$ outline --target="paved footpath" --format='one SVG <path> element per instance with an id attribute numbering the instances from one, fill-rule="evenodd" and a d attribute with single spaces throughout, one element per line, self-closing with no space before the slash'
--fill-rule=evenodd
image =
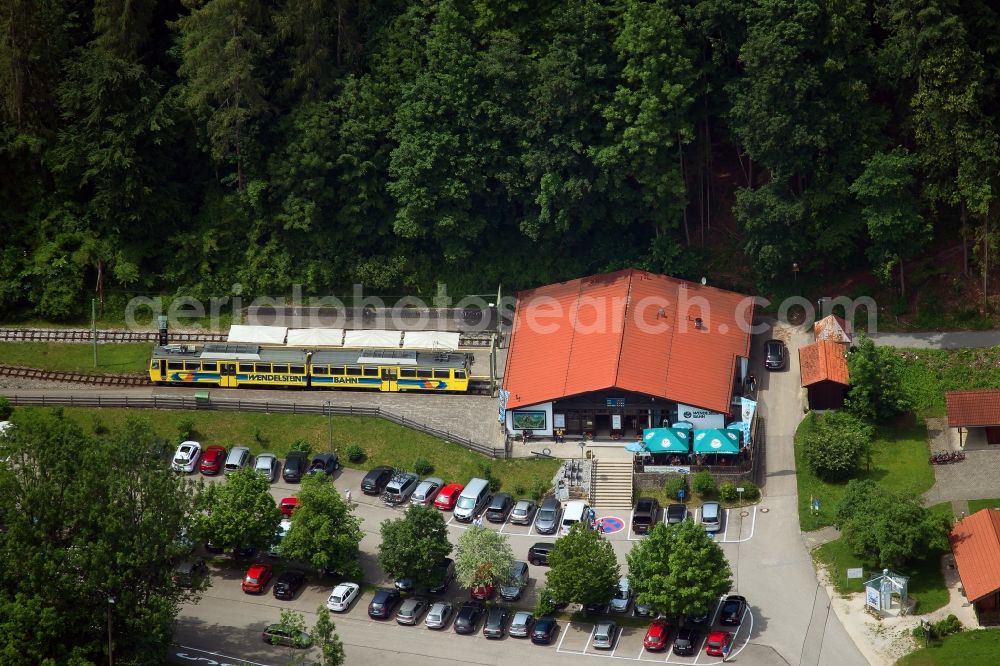
<path id="1" fill-rule="evenodd" d="M 1000 330 L 990 330 L 986 331 L 960 331 L 875 334 L 874 341 L 879 345 L 903 348 L 919 348 L 942 349 L 975 348 L 991 347 L 1000 345 Z"/>

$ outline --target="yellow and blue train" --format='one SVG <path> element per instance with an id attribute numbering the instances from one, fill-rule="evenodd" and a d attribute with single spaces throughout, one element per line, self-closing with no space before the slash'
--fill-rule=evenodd
<path id="1" fill-rule="evenodd" d="M 221 387 L 256 386 L 368 389 L 392 392 L 412 390 L 440 392 L 467 392 L 469 383 L 470 354 L 450 352 L 431 352 L 384 348 L 353 350 L 313 350 L 298 348 L 265 348 L 251 344 L 216 343 L 201 345 L 168 345 L 155 347 L 149 366 L 150 381 L 162 384 L 216 385 Z"/>

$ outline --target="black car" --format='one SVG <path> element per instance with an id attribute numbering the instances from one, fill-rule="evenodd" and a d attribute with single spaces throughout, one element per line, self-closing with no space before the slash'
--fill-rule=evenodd
<path id="1" fill-rule="evenodd" d="M 428 589 L 429 593 L 436 594 L 444 593 L 456 576 L 455 572 L 454 561 L 450 558 L 445 558 L 437 565 L 429 580 L 441 582 L 435 582 L 433 586 Z"/>
<path id="2" fill-rule="evenodd" d="M 698 624 L 702 625 L 707 623 L 709 620 L 710 614 L 707 610 L 706 612 L 689 614 L 685 617 L 685 622 L 689 624 Z"/>
<path id="3" fill-rule="evenodd" d="M 535 623 L 531 633 L 531 639 L 532 643 L 543 645 L 549 645 L 554 637 L 557 628 L 557 624 L 554 618 L 546 616 L 538 619 Z"/>
<path id="4" fill-rule="evenodd" d="M 375 593 L 372 600 L 369 605 L 368 612 L 370 618 L 377 619 L 387 619 L 391 616 L 394 609 L 401 597 L 398 590 L 386 588 L 379 588 Z"/>
<path id="5" fill-rule="evenodd" d="M 676 503 L 668 505 L 666 512 L 666 520 L 667 524 L 678 524 L 684 521 L 687 517 L 687 507 L 683 504 Z"/>
<path id="6" fill-rule="evenodd" d="M 528 553 L 528 561 L 534 565 L 548 565 L 548 559 L 550 554 L 554 547 L 554 543 L 538 542 L 530 547 Z"/>
<path id="7" fill-rule="evenodd" d="M 321 474 L 331 475 L 340 468 L 339 459 L 335 453 L 322 453 L 315 455 L 308 469 L 308 474 L 312 475 Z"/>
<path id="8" fill-rule="evenodd" d="M 779 370 L 783 368 L 785 364 L 786 349 L 784 343 L 780 340 L 772 339 L 765 342 L 765 368 L 769 370 Z"/>
<path id="9" fill-rule="evenodd" d="M 302 452 L 294 451 L 289 453 L 285 461 L 282 476 L 286 482 L 295 482 L 300 481 L 306 469 L 307 463 L 307 455 Z"/>
<path id="10" fill-rule="evenodd" d="M 728 595 L 723 603 L 720 612 L 719 622 L 724 625 L 738 626 L 746 609 L 747 605 L 746 599 L 742 596 L 738 595 Z"/>
<path id="11" fill-rule="evenodd" d="M 458 612 L 454 621 L 454 629 L 457 634 L 471 634 L 475 632 L 482 617 L 485 611 L 485 605 L 477 601 L 463 603 Z"/>
<path id="12" fill-rule="evenodd" d="M 684 626 L 679 630 L 672 645 L 673 653 L 677 655 L 688 656 L 693 655 L 698 648 L 701 635 L 697 629 Z"/>
<path id="13" fill-rule="evenodd" d="M 496 523 L 504 523 L 514 504 L 512 496 L 509 493 L 501 492 L 493 496 L 486 510 L 485 516 L 488 521 Z"/>
<path id="14" fill-rule="evenodd" d="M 273 596 L 278 599 L 287 600 L 294 599 L 298 592 L 305 583 L 305 578 L 302 572 L 296 571 L 285 571 L 278 576 L 273 586 Z"/>
<path id="15" fill-rule="evenodd" d="M 653 498 L 640 498 L 634 507 L 632 521 L 632 529 L 637 534 L 646 534 L 659 519 L 660 506 L 658 501 Z"/>
<path id="16" fill-rule="evenodd" d="M 485 623 L 483 629 L 483 635 L 487 638 L 503 639 L 504 634 L 509 615 L 509 611 L 505 608 L 501 606 L 494 606 L 488 611 Z"/>
<path id="17" fill-rule="evenodd" d="M 380 466 L 371 470 L 366 474 L 361 483 L 362 492 L 367 495 L 380 495 L 393 476 L 393 468 L 386 466 Z"/>

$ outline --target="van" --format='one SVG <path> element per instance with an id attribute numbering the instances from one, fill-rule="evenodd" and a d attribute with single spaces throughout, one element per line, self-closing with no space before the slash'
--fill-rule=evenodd
<path id="1" fill-rule="evenodd" d="M 230 474 L 250 465 L 250 451 L 247 447 L 239 446 L 235 446 L 230 451 L 226 459 L 224 467 L 225 469 L 225 474 Z"/>
<path id="2" fill-rule="evenodd" d="M 706 532 L 711 533 L 716 533 L 720 531 L 721 527 L 721 508 L 719 502 L 705 502 L 702 507 L 701 512 L 701 522 Z"/>
<path id="3" fill-rule="evenodd" d="M 568 534 L 572 526 L 579 522 L 583 522 L 584 526 L 590 528 L 589 517 L 590 508 L 584 501 L 570 501 L 565 508 L 561 524 L 561 534 L 564 535 Z"/>
<path id="4" fill-rule="evenodd" d="M 464 488 L 456 504 L 454 511 L 454 517 L 458 520 L 464 522 L 470 522 L 477 514 L 481 512 L 489 500 L 489 485 L 488 481 L 474 477 Z"/>

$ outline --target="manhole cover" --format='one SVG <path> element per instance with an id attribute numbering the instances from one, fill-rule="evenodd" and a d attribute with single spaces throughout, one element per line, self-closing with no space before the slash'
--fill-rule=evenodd
<path id="1" fill-rule="evenodd" d="M 742 517 L 746 517 L 750 515 L 748 511 L 743 510 L 743 511 L 740 512 L 740 516 Z"/>
<path id="2" fill-rule="evenodd" d="M 768 513 L 769 511 L 769 509 L 767 508 L 761 508 L 760 511 L 762 513 Z"/>

